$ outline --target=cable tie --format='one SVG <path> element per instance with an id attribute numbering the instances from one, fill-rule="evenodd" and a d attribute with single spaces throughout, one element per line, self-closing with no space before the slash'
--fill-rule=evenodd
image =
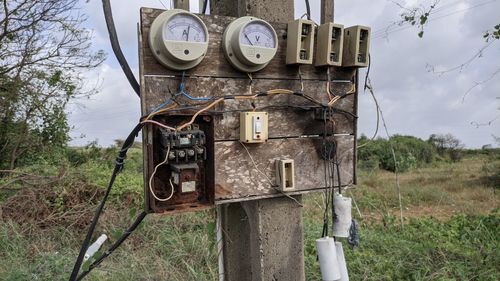
<path id="1" fill-rule="evenodd" d="M 123 169 L 124 165 L 124 161 L 126 158 L 126 156 L 120 156 L 120 155 L 116 157 L 115 163 L 116 165 L 119 169 L 120 172 Z"/>

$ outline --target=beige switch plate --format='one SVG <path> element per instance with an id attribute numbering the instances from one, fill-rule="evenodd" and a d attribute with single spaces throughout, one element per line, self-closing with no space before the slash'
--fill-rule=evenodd
<path id="1" fill-rule="evenodd" d="M 240 112 L 240 141 L 247 143 L 262 143 L 268 140 L 268 112 Z"/>
<path id="2" fill-rule="evenodd" d="M 340 24 L 335 24 L 330 22 L 320 25 L 317 32 L 317 39 L 315 55 L 315 66 L 342 66 L 342 60 L 344 33 L 344 26 Z"/>
<path id="3" fill-rule="evenodd" d="M 368 67 L 368 57 L 370 45 L 371 28 L 369 27 L 357 25 L 344 29 L 344 40 L 343 53 L 342 66 L 347 67 Z"/>
<path id="4" fill-rule="evenodd" d="M 288 23 L 287 34 L 287 43 L 286 60 L 286 64 L 313 64 L 314 45 L 315 29 L 315 24 L 313 21 L 302 19 L 297 19 L 299 20 L 292 21 Z"/>

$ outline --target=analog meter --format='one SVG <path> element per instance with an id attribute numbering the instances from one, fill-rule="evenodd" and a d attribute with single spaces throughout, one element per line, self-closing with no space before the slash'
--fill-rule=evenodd
<path id="1" fill-rule="evenodd" d="M 269 23 L 263 20 L 254 17 L 246 16 L 237 19 L 230 23 L 226 29 L 223 36 L 223 47 L 224 53 L 229 62 L 236 68 L 244 72 L 254 72 L 262 69 L 267 65 L 277 52 L 277 36 L 275 31 Z"/>
<path id="2" fill-rule="evenodd" d="M 184 70 L 192 68 L 199 64 L 205 55 L 208 45 L 208 32 L 206 26 L 200 18 L 193 14 L 181 9 L 173 9 L 161 13 L 152 23 L 149 35 L 149 43 L 153 54 L 160 63 L 169 68 L 175 70 Z"/>

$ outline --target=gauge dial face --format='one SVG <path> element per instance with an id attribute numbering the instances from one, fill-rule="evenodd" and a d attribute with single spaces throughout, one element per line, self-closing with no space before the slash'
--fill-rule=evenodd
<path id="1" fill-rule="evenodd" d="M 207 38 L 204 28 L 198 19 L 191 15 L 186 13 L 180 13 L 171 17 L 165 24 L 163 29 L 164 35 L 165 40 L 174 41 L 197 42 L 206 42 Z"/>
<path id="2" fill-rule="evenodd" d="M 263 22 L 257 21 L 252 21 L 245 25 L 241 31 L 239 39 L 240 44 L 258 47 L 265 48 L 275 48 L 276 44 L 275 40 L 274 33 L 268 25 Z"/>

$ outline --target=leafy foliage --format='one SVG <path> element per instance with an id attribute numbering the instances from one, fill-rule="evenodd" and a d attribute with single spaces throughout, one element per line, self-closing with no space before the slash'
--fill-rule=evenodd
<path id="1" fill-rule="evenodd" d="M 436 150 L 439 156 L 449 159 L 454 162 L 460 161 L 462 157 L 462 152 L 464 146 L 459 139 L 450 134 L 433 134 L 429 137 L 428 141 Z"/>
<path id="2" fill-rule="evenodd" d="M 493 29 L 489 30 L 484 33 L 483 38 L 484 38 L 486 42 L 488 42 L 492 40 L 499 40 L 500 38 L 500 24 L 496 24 Z"/>
<path id="3" fill-rule="evenodd" d="M 92 34 L 82 25 L 86 19 L 79 11 L 78 0 L 0 0 L 2 17 L 0 21 L 0 109 L 0 169 L 12 169 L 20 164 L 40 158 L 64 147 L 69 139 L 68 135 L 69 127 L 64 109 L 69 101 L 75 98 L 92 94 L 94 90 L 83 90 L 84 83 L 80 74 L 85 70 L 98 66 L 105 58 L 104 52 L 92 50 Z"/>
<path id="4" fill-rule="evenodd" d="M 403 5 L 396 2 L 393 2 L 404 10 L 400 15 L 401 21 L 397 24 L 402 25 L 406 23 L 415 26 L 419 29 L 418 35 L 421 39 L 424 34 L 424 27 L 426 23 L 427 23 L 432 12 L 435 9 L 439 2 L 439 0 L 434 0 L 432 4 L 428 7 L 421 5 L 417 7 L 409 8 L 404 7 Z"/>
<path id="5" fill-rule="evenodd" d="M 412 136 L 394 135 L 389 141 L 382 138 L 378 138 L 367 145 L 362 147 L 358 151 L 358 158 L 360 165 L 360 167 L 369 169 L 380 168 L 394 172 L 397 164 L 398 171 L 402 172 L 419 167 L 432 162 L 435 156 L 435 151 L 431 145 L 420 139 Z M 357 142 L 361 145 L 369 141 L 366 136 L 362 136 Z M 395 164 L 391 149 L 391 144 L 394 149 L 396 157 L 396 162 Z"/>

